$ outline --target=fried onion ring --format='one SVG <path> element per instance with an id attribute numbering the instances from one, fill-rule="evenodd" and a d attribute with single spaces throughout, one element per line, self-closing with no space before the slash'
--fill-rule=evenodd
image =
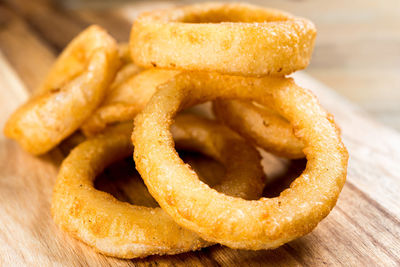
<path id="1" fill-rule="evenodd" d="M 142 13 L 135 21 L 132 28 L 130 40 L 131 54 L 135 63 L 143 67 L 155 67 L 188 70 L 215 71 L 221 73 L 248 76 L 285 75 L 306 67 L 309 63 L 313 48 L 316 35 L 316 29 L 312 22 L 305 19 L 296 17 L 278 10 L 263 8 L 247 4 L 233 3 L 228 4 L 216 3 L 202 3 L 178 8 Z"/>
<path id="2" fill-rule="evenodd" d="M 24 149 L 33 154 L 43 154 L 51 149 L 72 133 L 88 118 L 101 102 L 109 85 L 120 65 L 116 41 L 104 30 L 97 26 L 91 26 L 76 37 L 61 54 L 50 71 L 38 94 L 30 99 L 10 116 L 4 128 L 5 135 L 18 141 Z"/>
<path id="3" fill-rule="evenodd" d="M 82 126 L 81 128 L 86 136 L 92 136 L 102 131 L 109 125 L 119 122 L 123 122 L 131 120 L 136 114 L 142 110 L 156 90 L 157 86 L 167 82 L 182 72 L 180 71 L 166 70 L 154 68 L 143 71 L 137 74 L 129 73 L 133 77 L 120 73 L 124 71 L 124 67 L 117 75 L 110 91 L 102 104 Z M 297 158 L 304 157 L 304 153 L 301 151 L 302 145 L 292 134 L 291 126 L 277 114 L 272 112 L 264 115 L 259 115 L 255 111 L 254 116 L 264 116 L 264 121 L 268 121 L 270 125 L 267 132 L 262 132 L 264 138 L 264 142 L 261 146 L 276 154 L 290 158 Z M 119 78 L 126 77 L 125 80 Z"/>
<path id="4" fill-rule="evenodd" d="M 143 109 L 155 91 L 158 85 L 166 82 L 179 73 L 179 71 L 149 69 L 132 76 L 127 77 L 125 80 L 113 84 L 111 89 L 104 101 L 101 105 L 85 123 L 80 127 L 86 136 L 91 136 L 104 130 L 107 126 L 117 122 L 129 121 L 139 112 Z M 117 78 L 121 75 L 119 72 Z"/>
<path id="5" fill-rule="evenodd" d="M 223 244 L 233 248 L 252 249 L 267 249 L 274 248 L 310 232 L 333 208 L 346 179 L 348 154 L 341 140 L 339 132 L 332 118 L 319 104 L 314 95 L 296 85 L 291 78 L 271 77 L 255 78 L 223 75 L 215 73 L 189 72 L 177 76 L 169 82 L 160 86 L 143 111 L 136 116 L 132 140 L 135 147 L 134 158 L 137 168 L 150 192 L 162 208 L 180 225 L 197 233 L 206 240 Z M 289 121 L 293 127 L 294 133 L 305 145 L 304 152 L 308 161 L 305 171 L 278 197 L 272 198 L 262 198 L 256 201 L 250 201 L 222 194 L 201 183 L 196 175 L 184 164 L 175 150 L 173 140 L 169 129 L 178 111 L 217 98 L 237 98 L 256 102 L 262 105 L 272 104 L 279 114 Z"/>
<path id="6" fill-rule="evenodd" d="M 280 116 L 272 109 L 268 107 L 258 105 L 249 101 L 231 100 L 215 100 L 213 104 L 214 115 L 222 122 L 241 135 L 267 151 L 279 156 L 292 159 L 304 158 L 303 150 L 304 146 L 300 140 L 294 136 L 292 127 L 285 119 Z"/>
<path id="7" fill-rule="evenodd" d="M 52 203 L 52 212 L 55 222 L 60 226 L 84 242 L 105 254 L 125 258 L 142 257 L 153 254 L 174 254 L 201 248 L 211 244 L 201 239 L 194 233 L 179 226 L 160 208 L 150 208 L 132 205 L 117 200 L 110 194 L 96 190 L 93 186 L 93 180 L 108 164 L 132 154 L 132 144 L 130 138 L 132 131 L 132 122 L 113 127 L 102 135 L 87 140 L 72 151 L 62 164 L 55 186 Z M 230 195 L 251 199 L 260 198 L 265 180 L 260 161 L 260 156 L 257 150 L 236 134 L 227 128 L 215 122 L 192 115 L 177 116 L 176 124 L 171 129 L 178 146 L 184 149 L 193 149 L 211 157 L 222 163 L 226 168 L 225 176 L 220 179 L 215 188 Z M 169 194 L 170 200 L 174 202 L 174 197 Z M 192 206 L 187 206 L 187 211 L 190 212 Z"/>
<path id="8" fill-rule="evenodd" d="M 118 46 L 118 51 L 120 59 L 123 64 L 119 70 L 114 80 L 110 86 L 102 103 L 90 117 L 81 127 L 82 132 L 87 136 L 92 136 L 105 128 L 109 122 L 126 121 L 126 115 L 129 111 L 131 117 L 137 108 L 134 109 L 130 106 L 126 105 L 127 99 L 134 98 L 134 103 L 139 105 L 137 94 L 141 95 L 148 90 L 144 90 L 139 92 L 132 92 L 130 85 L 132 82 L 132 78 L 142 70 L 134 64 L 133 64 L 130 56 L 129 45 L 126 43 L 120 43 Z"/>

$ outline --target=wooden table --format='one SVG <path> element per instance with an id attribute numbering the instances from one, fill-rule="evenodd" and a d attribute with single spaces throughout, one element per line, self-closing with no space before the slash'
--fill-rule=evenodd
<path id="1" fill-rule="evenodd" d="M 348 179 L 337 204 L 331 213 L 311 234 L 271 251 L 250 251 L 234 250 L 218 245 L 195 252 L 173 256 L 157 257 L 126 261 L 103 256 L 58 229 L 52 221 L 49 210 L 52 189 L 59 165 L 66 153 L 63 149 L 55 149 L 43 157 L 34 157 L 26 153 L 14 142 L 0 134 L 0 266 L 15 266 L 150 266 L 161 265 L 240 266 L 275 265 L 280 266 L 297 265 L 398 266 L 400 262 L 400 207 L 399 203 L 400 181 L 400 134 L 371 119 L 364 111 L 305 73 L 295 73 L 295 77 L 300 85 L 309 88 L 317 94 L 323 106 L 333 113 L 342 130 L 343 139 L 350 153 Z M 97 23 L 108 29 L 119 41 L 127 40 L 132 17 L 140 11 L 156 6 L 172 5 L 164 2 L 138 3 L 126 8 L 103 11 L 65 11 L 54 8 L 44 0 L 35 1 L 3 1 L 0 5 L 0 126 L 2 128 L 9 114 L 28 97 L 46 73 L 55 57 L 74 35 L 92 23 Z M 267 171 L 271 178 L 276 178 L 269 186 L 276 188 L 284 186 L 286 179 L 304 168 L 304 161 L 290 162 L 268 156 L 263 163 L 269 163 Z"/>

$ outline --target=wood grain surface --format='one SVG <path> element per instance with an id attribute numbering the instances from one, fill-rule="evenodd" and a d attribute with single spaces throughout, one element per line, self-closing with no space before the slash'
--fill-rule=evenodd
<path id="1" fill-rule="evenodd" d="M 400 134 L 371 119 L 363 110 L 354 105 L 334 91 L 304 73 L 295 73 L 295 78 L 299 84 L 312 90 L 319 98 L 322 105 L 334 115 L 342 130 L 343 139 L 350 153 L 348 179 L 336 206 L 331 213 L 311 234 L 271 251 L 254 251 L 234 250 L 218 245 L 195 252 L 186 253 L 174 256 L 150 257 L 128 261 L 104 256 L 95 252 L 90 248 L 58 229 L 51 219 L 50 204 L 52 189 L 60 163 L 68 151 L 69 142 L 41 157 L 34 157 L 26 153 L 14 142 L 0 135 L 0 266 L 7 266 L 184 266 L 261 266 L 265 265 L 282 266 L 340 266 L 400 266 L 400 207 L 399 203 L 400 181 Z M 121 8 L 104 11 L 65 10 L 57 9 L 44 0 L 34 1 L 12 0 L 0 2 L 0 127 L 2 128 L 10 113 L 32 93 L 51 65 L 55 57 L 74 35 L 92 23 L 97 23 L 109 30 L 119 41 L 127 40 L 132 19 L 139 11 L 173 4 L 162 2 L 139 3 Z M 265 196 L 275 196 L 305 167 L 305 160 L 289 161 L 264 154 L 264 165 L 270 181 L 265 192 Z M 113 194 L 124 201 L 135 202 L 129 193 L 137 183 L 132 183 L 133 169 L 132 163 L 112 167 L 98 180 L 98 187 Z"/>

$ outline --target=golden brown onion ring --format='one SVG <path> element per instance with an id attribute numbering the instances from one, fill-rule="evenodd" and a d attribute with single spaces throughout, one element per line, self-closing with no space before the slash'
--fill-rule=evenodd
<path id="1" fill-rule="evenodd" d="M 105 254 L 125 258 L 142 257 L 153 254 L 174 254 L 197 249 L 211 244 L 202 240 L 194 233 L 179 226 L 160 208 L 150 208 L 132 205 L 117 200 L 110 194 L 96 190 L 93 186 L 93 180 L 108 164 L 132 154 L 132 144 L 130 138 L 132 130 L 132 123 L 127 123 L 108 130 L 105 134 L 89 139 L 74 149 L 62 164 L 56 183 L 53 195 L 52 206 L 53 217 L 57 224 L 81 240 Z M 192 115 L 177 116 L 176 124 L 172 126 L 173 135 L 179 146 L 184 149 L 196 150 L 213 158 L 222 163 L 226 168 L 226 173 L 214 188 L 230 195 L 253 199 L 260 197 L 264 183 L 264 176 L 260 162 L 260 156 L 256 149 L 251 146 L 243 139 L 227 128 L 214 122 Z M 167 194 L 167 199 L 175 201 L 174 196 Z M 187 206 L 187 213 L 194 207 Z"/>
<path id="2" fill-rule="evenodd" d="M 167 83 L 160 86 L 142 112 L 136 116 L 132 140 L 135 147 L 134 158 L 137 168 L 150 192 L 163 209 L 180 225 L 197 233 L 206 240 L 223 244 L 233 248 L 252 249 L 265 249 L 274 248 L 310 232 L 333 209 L 346 178 L 348 153 L 341 141 L 339 132 L 331 116 L 321 107 L 313 94 L 297 86 L 291 78 L 273 77 L 255 78 L 223 75 L 214 73 L 188 72 L 177 76 Z M 215 100 L 217 98 L 239 98 L 265 105 L 272 104 L 279 114 L 289 121 L 294 129 L 294 133 L 305 145 L 304 152 L 308 161 L 305 171 L 277 198 L 262 198 L 256 201 L 250 201 L 222 194 L 201 183 L 198 178 L 180 158 L 175 149 L 172 137 L 169 129 L 177 112 L 185 108 L 207 101 Z M 227 158 L 231 154 L 223 154 Z"/>
<path id="3" fill-rule="evenodd" d="M 271 108 L 247 101 L 235 100 L 215 100 L 213 104 L 214 115 L 222 122 L 234 130 L 247 139 L 250 140 L 258 146 L 276 155 L 287 158 L 293 159 L 304 158 L 303 150 L 304 146 L 300 140 L 294 136 L 292 126 L 284 118 L 280 116 Z"/>
<path id="4" fill-rule="evenodd" d="M 128 64 L 118 74 L 107 96 L 102 104 L 82 126 L 81 128 L 86 136 L 91 136 L 100 132 L 108 126 L 116 122 L 122 122 L 131 120 L 139 112 L 143 109 L 159 85 L 167 82 L 180 73 L 182 71 L 165 70 L 153 68 L 141 72 L 137 75 L 124 69 L 132 67 L 135 72 L 134 64 Z M 291 132 L 291 126 L 278 115 L 271 112 L 269 116 L 265 115 L 251 114 L 255 116 L 263 116 L 270 124 L 268 133 L 262 132 L 270 136 L 264 136 L 264 144 L 260 146 L 281 156 L 286 156 L 290 158 L 305 157 L 301 150 L 302 147 L 298 147 L 299 141 L 295 138 Z"/>
<path id="5" fill-rule="evenodd" d="M 135 76 L 133 72 L 123 80 L 118 77 L 126 75 L 118 72 L 116 82 L 111 86 L 110 91 L 102 104 L 82 126 L 81 128 L 86 136 L 91 136 L 102 131 L 104 129 L 109 125 L 118 122 L 130 121 L 139 112 L 140 112 L 147 103 L 155 91 L 158 85 L 166 82 L 179 73 L 178 71 L 150 69 L 141 72 Z M 129 67 L 134 67 L 132 63 L 126 66 Z"/>
<path id="6" fill-rule="evenodd" d="M 218 3 L 205 3 L 144 13 L 135 20 L 131 33 L 130 42 L 131 54 L 135 63 L 145 68 L 154 67 L 190 70 L 215 71 L 222 73 L 249 76 L 282 75 L 289 74 L 296 70 L 305 68 L 309 63 L 313 48 L 316 34 L 316 29 L 312 22 L 305 19 L 296 17 L 278 10 L 263 8 L 247 4 L 233 3 L 228 4 Z"/>
<path id="7" fill-rule="evenodd" d="M 121 62 L 123 63 L 114 80 L 108 89 L 103 101 L 101 104 L 90 117 L 87 121 L 85 121 L 81 127 L 82 132 L 87 136 L 91 136 L 103 130 L 107 125 L 109 123 L 120 121 L 126 121 L 129 119 L 122 119 L 126 117 L 126 113 L 130 111 L 129 115 L 133 116 L 132 112 L 134 112 L 131 107 L 126 105 L 130 98 L 137 100 L 137 94 L 142 95 L 149 90 L 143 90 L 143 92 L 132 92 L 130 85 L 132 82 L 132 78 L 142 70 L 132 62 L 130 55 L 129 48 L 127 43 L 120 43 L 118 46 L 118 51 Z M 134 101 L 134 103 L 140 105 L 140 102 Z"/>
<path id="8" fill-rule="evenodd" d="M 43 154 L 51 149 L 72 133 L 88 118 L 101 102 L 109 85 L 113 78 L 120 64 L 115 40 L 104 30 L 97 26 L 91 26 L 80 34 L 70 43 L 57 60 L 49 73 L 38 94 L 30 99 L 10 116 L 4 128 L 5 135 L 18 141 L 24 149 L 33 154 Z"/>

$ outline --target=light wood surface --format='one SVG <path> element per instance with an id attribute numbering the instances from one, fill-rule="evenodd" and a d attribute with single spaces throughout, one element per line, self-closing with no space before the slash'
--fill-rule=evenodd
<path id="1" fill-rule="evenodd" d="M 331 213 L 311 234 L 271 251 L 250 251 L 234 250 L 218 245 L 195 252 L 172 256 L 156 257 L 127 261 L 103 256 L 58 229 L 51 219 L 49 208 L 52 189 L 59 165 L 66 153 L 63 149 L 56 149 L 41 157 L 34 157 L 26 153 L 14 142 L 0 135 L 0 266 L 155 266 L 159 265 L 194 266 L 258 266 L 263 265 L 286 266 L 319 266 L 323 265 L 336 266 L 398 266 L 400 262 L 400 209 L 398 192 L 400 192 L 400 134 L 371 119 L 363 110 L 354 105 L 334 91 L 304 73 L 295 73 L 296 82 L 317 94 L 323 106 L 333 114 L 341 127 L 344 141 L 350 153 L 348 178 L 337 205 Z M 93 22 L 105 26 L 119 41 L 126 40 L 132 18 L 140 11 L 157 6 L 166 6 L 172 4 L 163 2 L 140 3 L 133 6 L 106 11 L 61 11 L 55 9 L 42 0 L 33 2 L 29 1 L 15 0 L 0 4 L 0 125 L 1 129 L 9 114 L 31 94 L 59 52 L 75 34 Z M 278 193 L 304 168 L 305 162 L 301 160 L 290 162 L 265 155 L 264 163 L 271 182 L 264 193 L 269 196 Z M 119 176 L 112 168 L 107 173 L 108 180 L 100 187 L 130 202 L 129 196 L 123 196 L 122 191 L 129 191 L 129 182 L 118 182 Z"/>

